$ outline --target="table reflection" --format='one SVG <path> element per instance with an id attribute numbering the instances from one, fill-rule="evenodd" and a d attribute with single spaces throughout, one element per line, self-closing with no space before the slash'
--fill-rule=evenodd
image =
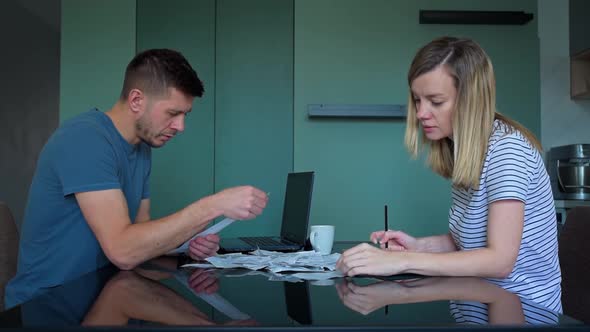
<path id="1" fill-rule="evenodd" d="M 352 280 L 346 280 L 336 285 L 339 297 L 345 306 L 364 315 L 367 315 L 390 304 L 390 314 L 395 315 L 395 305 L 413 303 L 448 300 L 450 304 L 450 315 L 460 324 L 520 325 L 527 324 L 557 324 L 559 320 L 559 314 L 509 292 L 498 286 L 480 278 L 432 277 L 426 278 L 392 281 L 382 281 L 364 285 L 358 285 Z"/>
<path id="2" fill-rule="evenodd" d="M 83 320 L 82 325 L 110 326 L 127 325 L 136 321 L 140 321 L 170 325 L 184 325 L 197 326 L 218 325 L 209 319 L 207 315 L 202 312 L 186 299 L 174 291 L 153 279 L 156 275 L 138 271 L 121 271 L 109 280 Z M 190 285 L 196 293 L 214 293 L 218 287 L 218 282 L 213 273 L 201 270 L 195 270 L 190 277 Z M 255 321 L 232 321 L 224 325 L 254 325 Z"/>
<path id="3" fill-rule="evenodd" d="M 111 267 L 94 272 L 74 281 L 52 289 L 11 311 L 0 314 L 0 327 L 8 315 L 18 316 L 19 323 L 14 327 L 22 327 L 153 326 L 164 327 L 169 325 L 198 326 L 206 327 L 220 325 L 240 328 L 249 326 L 286 328 L 302 326 L 360 329 L 409 326 L 425 327 L 458 325 L 502 325 L 519 326 L 536 325 L 575 326 L 579 323 L 535 304 L 483 279 L 475 278 L 407 277 L 400 280 L 385 280 L 370 278 L 351 278 L 304 282 L 272 281 L 267 275 L 238 270 L 177 269 L 178 263 L 176 257 L 163 257 L 148 262 L 132 271 L 120 271 Z"/>

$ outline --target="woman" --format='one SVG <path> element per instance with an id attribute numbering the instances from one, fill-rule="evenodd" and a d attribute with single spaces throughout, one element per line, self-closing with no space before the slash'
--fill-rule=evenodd
<path id="1" fill-rule="evenodd" d="M 507 288 L 553 310 L 561 311 L 560 288 L 561 275 L 558 261 L 556 220 L 550 183 L 540 153 L 540 144 L 531 132 L 516 122 L 496 112 L 495 103 L 495 80 L 491 61 L 479 45 L 470 40 L 444 37 L 433 41 L 419 50 L 412 63 L 408 76 L 410 88 L 405 144 L 415 158 L 421 145 L 429 148 L 428 164 L 435 172 L 453 182 L 452 203 L 449 214 L 449 233 L 431 237 L 415 238 L 401 231 L 372 232 L 370 239 L 376 244 L 378 240 L 382 249 L 364 243 L 344 252 L 336 266 L 345 274 L 351 276 L 360 274 L 387 275 L 403 273 L 443 276 L 475 276 L 509 284 Z"/>

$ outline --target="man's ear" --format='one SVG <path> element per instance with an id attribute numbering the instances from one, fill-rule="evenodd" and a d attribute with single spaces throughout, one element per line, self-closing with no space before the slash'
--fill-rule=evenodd
<path id="1" fill-rule="evenodd" d="M 137 89 L 133 89 L 129 92 L 128 96 L 127 101 L 129 109 L 136 115 L 141 115 L 141 114 L 145 108 L 146 101 L 146 97 L 145 95 L 141 90 Z"/>

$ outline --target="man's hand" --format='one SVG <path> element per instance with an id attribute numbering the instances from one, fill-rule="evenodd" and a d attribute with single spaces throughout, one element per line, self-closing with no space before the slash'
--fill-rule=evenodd
<path id="1" fill-rule="evenodd" d="M 217 234 L 209 234 L 204 237 L 200 236 L 191 241 L 189 247 L 189 254 L 192 259 L 197 260 L 202 260 L 208 257 L 214 256 L 219 249 L 219 243 L 220 239 Z"/>
<path id="2" fill-rule="evenodd" d="M 261 214 L 268 201 L 266 193 L 252 186 L 240 186 L 226 189 L 212 196 L 215 198 L 217 208 L 221 211 L 224 216 L 236 220 L 252 219 Z"/>
<path id="3" fill-rule="evenodd" d="M 211 271 L 207 271 L 203 269 L 196 269 L 191 275 L 189 279 L 189 285 L 195 292 L 200 293 L 212 294 L 218 291 L 219 287 L 218 279 Z"/>

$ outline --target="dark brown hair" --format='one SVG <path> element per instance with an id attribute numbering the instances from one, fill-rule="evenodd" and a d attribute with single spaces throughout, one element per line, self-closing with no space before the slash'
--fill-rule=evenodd
<path id="1" fill-rule="evenodd" d="M 175 88 L 187 95 L 194 97 L 202 97 L 204 90 L 203 84 L 195 71 L 183 55 L 178 51 L 167 49 L 150 49 L 137 54 L 128 65 L 125 74 L 124 82 L 120 98 L 125 101 L 132 89 L 139 89 L 149 95 L 162 95 L 167 93 L 169 88 Z"/>

